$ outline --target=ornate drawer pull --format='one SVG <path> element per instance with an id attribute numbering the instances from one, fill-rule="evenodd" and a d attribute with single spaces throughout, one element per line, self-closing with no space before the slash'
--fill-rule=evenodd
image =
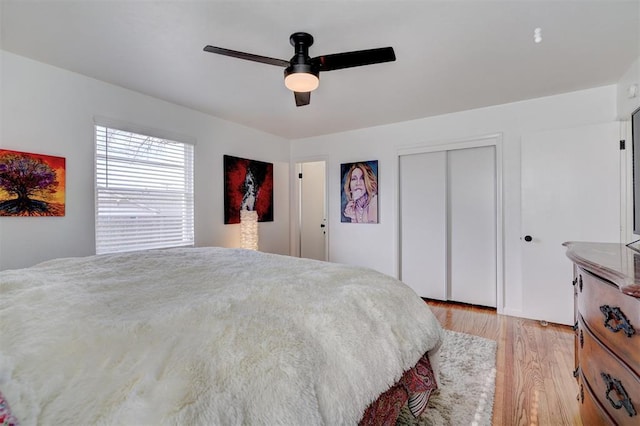
<path id="1" fill-rule="evenodd" d="M 574 378 L 578 378 L 580 370 L 580 366 L 577 366 L 573 372 L 573 376 Z"/>
<path id="2" fill-rule="evenodd" d="M 614 409 L 625 408 L 629 416 L 632 417 L 637 414 L 633 404 L 620 381 L 612 377 L 606 373 L 601 373 L 601 376 L 604 380 L 607 386 L 606 397 Z M 610 394 L 614 390 L 618 399 L 617 401 L 613 399 Z"/>
<path id="3" fill-rule="evenodd" d="M 619 307 L 611 307 L 608 305 L 603 305 L 599 307 L 605 318 L 604 322 L 604 326 L 613 332 L 617 332 L 623 330 L 627 337 L 631 337 L 635 334 L 635 330 L 624 314 Z"/>

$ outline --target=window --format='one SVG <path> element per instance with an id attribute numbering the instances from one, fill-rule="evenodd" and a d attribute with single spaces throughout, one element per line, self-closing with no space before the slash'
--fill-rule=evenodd
<path id="1" fill-rule="evenodd" d="M 96 254 L 182 246 L 192 246 L 194 242 L 193 150 L 193 145 L 96 125 L 95 129 L 96 141 Z"/>

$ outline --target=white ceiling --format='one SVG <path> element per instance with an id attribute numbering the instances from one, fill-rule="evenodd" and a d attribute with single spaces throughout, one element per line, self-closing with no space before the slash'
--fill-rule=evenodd
<path id="1" fill-rule="evenodd" d="M 2 49 L 290 139 L 294 139 L 402 121 L 616 83 L 640 54 L 640 0 L 500 1 L 477 0 L 455 1 L 337 1 L 205 1 L 179 0 L 167 1 L 115 0 L 53 1 L 0 0 Z M 299 30 L 313 34 L 316 43 L 310 48 L 310 56 L 389 46 L 394 47 L 398 61 L 322 73 L 319 89 L 312 93 L 310 105 L 296 108 L 292 94 L 283 85 L 283 68 L 202 52 L 206 44 L 287 60 L 294 54 L 288 35 Z M 535 45 L 533 35 L 535 27 L 542 28 L 543 42 Z"/>

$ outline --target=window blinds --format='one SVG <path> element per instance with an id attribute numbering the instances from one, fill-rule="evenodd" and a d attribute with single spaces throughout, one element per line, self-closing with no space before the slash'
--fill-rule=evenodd
<path id="1" fill-rule="evenodd" d="M 193 145 L 96 125 L 96 254 L 169 247 L 194 245 Z"/>

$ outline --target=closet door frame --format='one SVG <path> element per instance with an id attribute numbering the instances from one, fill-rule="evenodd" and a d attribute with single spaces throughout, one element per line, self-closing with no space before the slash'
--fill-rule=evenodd
<path id="1" fill-rule="evenodd" d="M 503 162 L 502 143 L 503 137 L 500 133 L 486 135 L 426 144 L 402 147 L 397 150 L 396 166 L 398 187 L 396 193 L 397 219 L 396 224 L 397 246 L 397 277 L 401 274 L 402 255 L 401 250 L 402 245 L 401 222 L 402 213 L 400 209 L 400 157 L 406 155 L 445 151 L 490 146 L 495 146 L 496 190 L 496 234 L 495 238 L 496 244 L 496 308 L 498 313 L 503 313 L 504 309 L 504 250 L 503 227 Z"/>

